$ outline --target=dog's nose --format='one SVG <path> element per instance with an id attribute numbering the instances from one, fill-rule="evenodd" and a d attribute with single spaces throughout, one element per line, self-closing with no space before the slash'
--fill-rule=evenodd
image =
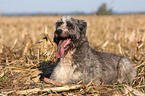
<path id="1" fill-rule="evenodd" d="M 59 29 L 55 31 L 56 34 L 61 35 L 62 34 L 62 30 L 60 29 Z"/>

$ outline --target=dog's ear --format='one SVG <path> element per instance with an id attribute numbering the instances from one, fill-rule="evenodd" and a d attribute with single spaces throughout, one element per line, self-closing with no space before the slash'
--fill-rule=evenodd
<path id="1" fill-rule="evenodd" d="M 87 24 L 84 20 L 78 20 L 78 24 L 80 25 L 78 25 L 81 32 L 85 32 L 86 34 Z"/>

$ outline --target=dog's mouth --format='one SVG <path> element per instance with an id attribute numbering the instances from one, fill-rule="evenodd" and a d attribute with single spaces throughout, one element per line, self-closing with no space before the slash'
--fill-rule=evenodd
<path id="1" fill-rule="evenodd" d="M 70 38 L 66 38 L 64 39 L 60 39 L 57 46 L 56 57 L 59 58 L 63 57 L 63 56 L 65 52 L 65 51 L 69 49 L 72 42 Z"/>

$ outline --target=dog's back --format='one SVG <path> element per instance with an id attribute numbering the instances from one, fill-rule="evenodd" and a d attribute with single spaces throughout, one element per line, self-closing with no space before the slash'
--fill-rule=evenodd
<path id="1" fill-rule="evenodd" d="M 94 50 L 87 44 L 85 44 L 85 45 L 78 49 L 74 54 L 73 58 L 74 62 L 74 66 L 76 63 L 77 67 L 76 70 L 81 71 L 82 73 L 81 80 L 82 80 L 87 83 L 90 82 L 91 78 L 92 80 L 93 78 L 95 83 L 100 83 L 101 79 L 102 79 L 103 82 L 101 83 L 106 84 L 112 84 L 118 81 L 121 83 L 130 82 L 134 79 L 136 75 L 136 71 L 132 63 L 126 58 L 122 56 L 118 56 L 110 53 L 100 52 Z M 77 58 L 75 57 L 76 55 L 77 57 Z"/>

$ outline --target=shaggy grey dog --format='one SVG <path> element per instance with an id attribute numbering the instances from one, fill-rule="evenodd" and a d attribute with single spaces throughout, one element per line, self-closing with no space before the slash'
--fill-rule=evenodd
<path id="1" fill-rule="evenodd" d="M 112 84 L 116 82 L 125 83 L 129 81 L 131 82 L 135 77 L 136 75 L 136 71 L 132 63 L 126 58 L 122 56 L 118 56 L 113 54 L 101 52 L 94 51 L 89 45 L 86 35 L 86 31 L 87 23 L 83 20 L 79 20 L 68 17 L 63 17 L 62 19 L 57 21 L 56 24 L 56 30 L 54 33 L 54 41 L 57 45 L 57 49 L 56 56 L 58 60 L 57 64 L 50 78 L 58 82 L 65 84 L 69 84 L 76 83 L 82 80 L 84 84 L 85 83 L 89 83 L 92 79 L 94 83 L 99 84 L 102 80 L 102 84 Z"/>

